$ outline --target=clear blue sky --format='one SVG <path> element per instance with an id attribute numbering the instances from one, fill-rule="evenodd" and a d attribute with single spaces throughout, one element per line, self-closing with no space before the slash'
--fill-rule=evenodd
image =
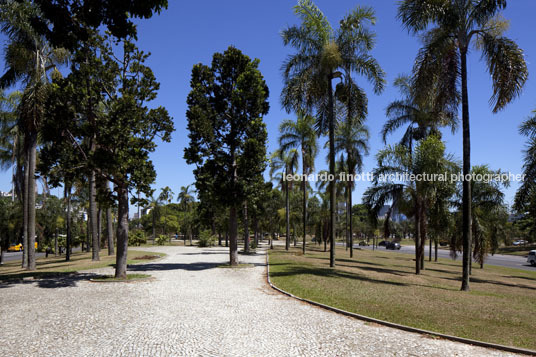
<path id="1" fill-rule="evenodd" d="M 183 149 L 188 143 L 185 115 L 191 68 L 196 63 L 210 64 L 213 52 L 223 52 L 229 45 L 233 45 L 251 57 L 260 58 L 260 68 L 270 90 L 270 113 L 264 118 L 268 128 L 270 152 L 277 148 L 278 124 L 285 118 L 295 118 L 281 109 L 279 98 L 282 86 L 281 63 L 293 50 L 283 45 L 280 35 L 282 29 L 298 22 L 292 11 L 295 1 L 199 0 L 195 1 L 171 1 L 168 9 L 158 16 L 140 22 L 138 27 L 139 47 L 152 54 L 148 62 L 161 84 L 160 94 L 155 104 L 165 106 L 174 118 L 176 130 L 170 143 L 161 143 L 152 157 L 158 175 L 154 188 L 170 186 L 176 195 L 181 187 L 194 182 L 192 168 L 183 160 Z M 536 9 L 536 2 L 527 0 L 509 1 L 504 16 L 512 22 L 507 35 L 518 43 L 525 53 L 530 75 L 523 95 L 498 114 L 492 114 L 488 101 L 491 94 L 491 82 L 478 52 L 470 53 L 469 74 L 469 90 L 473 165 L 489 164 L 491 168 L 521 173 L 524 139 L 518 133 L 519 124 L 536 108 L 536 79 L 532 78 L 536 53 L 536 43 L 530 30 Z M 367 121 L 371 134 L 371 155 L 365 159 L 364 172 L 372 170 L 375 165 L 374 155 L 383 145 L 379 133 L 385 121 L 385 107 L 400 96 L 391 83 L 397 75 L 410 72 L 419 44 L 418 39 L 409 35 L 396 19 L 396 1 L 343 1 L 317 0 L 316 3 L 334 26 L 349 11 L 358 4 L 374 7 L 378 19 L 375 29 L 377 33 L 377 45 L 373 53 L 387 74 L 388 86 L 381 96 L 375 96 L 363 79 L 357 78 L 369 95 L 369 115 Z M 444 134 L 448 151 L 461 159 L 462 140 L 460 131 L 453 135 Z M 0 173 L 0 191 L 10 190 L 10 172 Z M 354 202 L 359 202 L 366 186 L 359 182 L 354 193 Z M 506 192 L 507 203 L 511 203 L 518 185 L 514 183 Z M 321 152 L 316 161 L 317 170 L 325 168 L 325 153 Z M 397 142 L 400 132 L 390 138 L 391 143 Z"/>

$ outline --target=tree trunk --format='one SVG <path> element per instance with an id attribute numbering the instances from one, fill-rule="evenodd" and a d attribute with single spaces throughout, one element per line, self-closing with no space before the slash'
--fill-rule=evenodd
<path id="1" fill-rule="evenodd" d="M 433 261 L 432 260 L 432 239 L 430 236 L 429 245 L 429 262 Z"/>
<path id="2" fill-rule="evenodd" d="M 54 256 L 57 256 L 58 254 L 58 230 L 57 227 L 55 232 L 54 239 Z"/>
<path id="3" fill-rule="evenodd" d="M 302 145 L 302 170 L 303 174 L 302 181 L 303 203 L 302 201 L 303 217 L 303 238 L 302 253 L 305 254 L 306 248 L 306 238 L 307 216 L 307 201 L 306 180 L 306 176 L 307 172 L 306 168 L 305 151 Z"/>
<path id="4" fill-rule="evenodd" d="M 286 207 L 285 205 L 286 215 L 286 236 L 285 249 L 288 251 L 290 247 L 290 215 L 289 208 L 290 210 L 289 191 L 289 186 L 288 182 L 285 177 L 286 202 Z M 287 172 L 285 169 L 285 176 Z"/>
<path id="5" fill-rule="evenodd" d="M 222 246 L 222 235 L 220 230 L 218 233 L 218 245 L 221 246 Z"/>
<path id="6" fill-rule="evenodd" d="M 28 246 L 28 230 L 29 196 L 29 173 L 30 151 L 28 147 L 29 143 L 25 143 L 26 148 L 25 149 L 24 179 L 23 190 L 23 221 L 22 244 L 23 248 L 22 261 L 22 268 L 28 268 L 28 249 L 26 249 Z"/>
<path id="7" fill-rule="evenodd" d="M 248 204 L 247 199 L 244 203 L 244 252 L 249 254 L 250 250 L 250 244 L 249 231 L 248 212 Z"/>
<path id="8" fill-rule="evenodd" d="M 99 248 L 105 244 L 107 242 L 103 241 L 102 228 L 102 210 L 99 203 L 97 214 L 97 233 L 99 244 Z"/>
<path id="9" fill-rule="evenodd" d="M 255 247 L 258 247 L 259 243 L 259 238 L 258 223 L 258 219 L 256 215 L 254 217 L 254 241 Z"/>
<path id="10" fill-rule="evenodd" d="M 332 88 L 332 76 L 330 75 L 328 79 L 328 105 L 329 127 L 329 168 L 330 178 L 334 179 L 329 181 L 330 199 L 330 267 L 335 267 L 335 246 L 336 224 L 336 206 L 335 167 L 335 148 L 334 144 L 335 120 L 334 106 Z"/>
<path id="11" fill-rule="evenodd" d="M 89 218 L 90 230 L 92 249 L 92 261 L 99 261 L 100 259 L 99 253 L 100 249 L 100 243 L 98 233 L 98 224 L 96 196 L 96 183 L 95 172 L 91 171 L 89 178 Z"/>
<path id="12" fill-rule="evenodd" d="M 156 211 L 156 206 L 151 210 L 152 214 L 152 230 L 153 244 L 155 243 L 156 235 L 156 215 L 155 217 Z"/>
<path id="13" fill-rule="evenodd" d="M 106 211 L 107 231 L 107 232 L 108 255 L 112 255 L 114 254 L 114 250 L 113 229 L 113 224 L 112 209 L 111 207 L 107 207 Z"/>
<path id="14" fill-rule="evenodd" d="M 470 291 L 470 281 L 469 279 L 471 263 L 471 182 L 464 179 L 471 172 L 470 154 L 470 134 L 469 111 L 467 77 L 467 50 L 461 50 L 461 71 L 462 93 L 462 116 L 463 138 L 463 174 L 462 213 L 462 231 L 463 251 L 462 266 L 463 266 L 461 291 Z"/>
<path id="15" fill-rule="evenodd" d="M 421 270 L 424 270 L 425 247 L 427 236 L 427 214 L 426 210 L 427 210 L 426 204 L 425 202 L 421 202 L 421 214 L 420 218 L 421 224 L 421 229 L 420 236 L 421 234 L 420 245 L 420 254 Z"/>
<path id="16" fill-rule="evenodd" d="M 229 251 L 230 257 L 230 265 L 234 266 L 238 265 L 237 243 L 238 237 L 237 214 L 237 208 L 233 203 L 230 208 L 229 225 L 229 233 L 230 247 Z M 227 239 L 226 244 L 227 246 Z"/>
<path id="17" fill-rule="evenodd" d="M 226 231 L 225 236 L 225 247 L 229 247 L 229 231 Z"/>
<path id="18" fill-rule="evenodd" d="M 419 198 L 416 198 L 415 213 L 415 251 L 416 271 L 416 275 L 420 275 L 421 266 L 420 261 L 421 263 L 420 254 L 420 207 Z"/>
<path id="19" fill-rule="evenodd" d="M 90 230 L 90 218 L 89 210 L 87 210 L 87 214 L 88 218 L 86 224 L 86 252 L 90 252 L 90 241 L 91 237 Z"/>
<path id="20" fill-rule="evenodd" d="M 125 184 L 121 184 L 116 186 L 118 198 L 118 223 L 116 236 L 117 240 L 116 268 L 115 273 L 115 278 L 126 279 L 127 277 L 127 261 L 128 239 L 129 230 L 128 223 L 129 202 L 128 197 L 128 190 Z"/>
<path id="21" fill-rule="evenodd" d="M 435 262 L 439 261 L 438 260 L 438 240 L 437 238 L 434 242 L 435 248 Z"/>
<path id="22" fill-rule="evenodd" d="M 28 261 L 27 269 L 31 271 L 36 270 L 35 251 L 35 237 L 36 215 L 35 205 L 36 201 L 36 183 L 35 176 L 36 158 L 37 138 L 37 134 L 32 134 L 30 138 L 29 154 L 28 191 L 28 245 L 25 249 L 25 251 L 27 247 Z"/>
<path id="23" fill-rule="evenodd" d="M 349 223 L 350 241 L 350 256 L 352 259 L 353 255 L 353 232 L 352 213 L 352 185 L 350 181 L 349 187 L 350 191 L 349 192 L 348 202 L 349 206 L 348 210 L 349 210 Z"/>
<path id="24" fill-rule="evenodd" d="M 66 231 L 67 229 L 66 236 L 67 234 L 66 241 L 66 261 L 70 261 L 71 249 L 71 243 L 72 239 L 71 234 L 71 188 L 70 184 L 66 183 L 64 185 L 64 196 L 67 202 L 66 223 Z"/>

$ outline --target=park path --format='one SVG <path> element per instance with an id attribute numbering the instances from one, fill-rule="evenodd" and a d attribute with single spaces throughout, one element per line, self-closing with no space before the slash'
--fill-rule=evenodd
<path id="1" fill-rule="evenodd" d="M 269 356 L 498 356 L 507 354 L 450 341 L 440 340 L 381 326 L 369 324 L 306 304 L 285 296 L 268 287 L 265 281 L 265 253 L 262 249 L 257 255 L 240 256 L 240 261 L 254 266 L 240 269 L 217 268 L 228 259 L 228 250 L 220 247 L 202 249 L 193 247 L 151 247 L 146 250 L 165 252 L 168 256 L 158 261 L 129 267 L 129 271 L 154 275 L 151 281 L 128 283 L 92 283 L 84 276 L 70 279 L 34 281 L 0 286 L 0 356 Z M 112 273 L 109 269 L 99 269 L 91 272 Z"/>

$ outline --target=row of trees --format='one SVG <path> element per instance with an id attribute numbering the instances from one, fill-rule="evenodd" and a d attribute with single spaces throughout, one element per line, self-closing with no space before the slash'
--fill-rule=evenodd
<path id="1" fill-rule="evenodd" d="M 5 54 L 6 71 L 0 79 L 0 87 L 7 88 L 17 85 L 23 88 L 17 103 L 11 105 L 11 122 L 3 128 L 4 133 L 9 133 L 2 144 L 11 153 L 17 197 L 22 201 L 23 210 L 24 266 L 31 270 L 35 270 L 35 256 L 34 247 L 36 220 L 36 172 L 54 187 L 63 185 L 65 191 L 68 253 L 71 237 L 71 188 L 78 182 L 86 183 L 88 188 L 89 230 L 94 261 L 99 259 L 98 214 L 100 209 L 107 211 L 109 240 L 111 236 L 111 209 L 116 204 L 118 213 L 117 235 L 116 276 L 126 278 L 126 255 L 128 240 L 128 217 L 129 191 L 151 193 L 150 185 L 156 176 L 148 154 L 154 150 L 156 137 L 168 142 L 174 125 L 164 107 L 149 109 L 147 104 L 156 98 L 159 85 L 150 68 L 144 64 L 148 56 L 135 46 L 136 27 L 132 22 L 133 17 L 147 18 L 167 5 L 167 0 L 144 1 L 132 0 L 116 4 L 100 1 L 88 3 L 75 1 L 52 3 L 45 1 L 1 1 L 1 29 L 8 39 Z M 64 78 L 57 68 L 69 62 L 68 75 Z M 100 25 L 105 25 L 109 31 L 105 34 L 99 32 Z"/>

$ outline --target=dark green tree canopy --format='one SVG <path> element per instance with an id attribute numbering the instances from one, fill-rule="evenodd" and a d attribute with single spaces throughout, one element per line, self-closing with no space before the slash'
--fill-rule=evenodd
<path id="1" fill-rule="evenodd" d="M 113 36 L 121 39 L 136 35 L 136 27 L 132 20 L 136 18 L 146 19 L 166 8 L 168 4 L 168 0 L 51 0 L 34 0 L 40 9 L 42 14 L 33 18 L 31 23 L 38 33 L 46 36 L 53 45 L 73 50 L 79 43 L 87 40 L 91 36 L 87 29 L 96 29 L 103 25 L 107 27 Z"/>
<path id="2" fill-rule="evenodd" d="M 184 156 L 188 164 L 195 164 L 196 187 L 201 196 L 206 196 L 205 191 L 213 191 L 211 195 L 225 204 L 231 201 L 241 202 L 247 196 L 247 187 L 253 184 L 265 169 L 267 132 L 262 117 L 268 113 L 269 107 L 267 99 L 269 94 L 267 86 L 258 68 L 259 60 L 252 60 L 237 49 L 231 46 L 223 53 L 214 53 L 211 67 L 199 63 L 193 67 L 191 81 L 191 91 L 187 97 L 188 109 L 187 114 L 190 144 L 185 150 Z"/>

